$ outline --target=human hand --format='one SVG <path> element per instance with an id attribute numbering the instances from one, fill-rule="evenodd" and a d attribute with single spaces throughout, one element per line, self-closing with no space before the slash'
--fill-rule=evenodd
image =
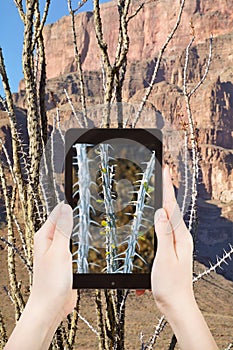
<path id="1" fill-rule="evenodd" d="M 151 278 L 152 284 L 152 291 L 157 305 L 161 312 L 166 314 L 173 311 L 174 308 L 180 308 L 185 301 L 195 303 L 192 280 L 192 263 L 193 239 L 184 222 L 176 200 L 172 183 L 169 172 L 169 167 L 165 166 L 163 170 L 163 207 L 155 212 L 155 230 L 157 235 L 158 243 L 157 251 L 153 265 Z"/>
<path id="2" fill-rule="evenodd" d="M 24 310 L 6 345 L 5 350 L 21 349 L 28 350 L 34 349 L 35 350 L 48 349 L 55 331 L 64 317 L 72 311 L 75 306 L 77 296 L 75 290 L 72 290 L 72 256 L 69 249 L 70 236 L 72 231 L 73 221 L 73 215 L 71 207 L 63 203 L 59 203 L 54 209 L 47 220 L 35 235 L 34 240 L 34 254 L 33 281 L 31 293 Z"/>
<path id="3" fill-rule="evenodd" d="M 34 254 L 33 277 L 33 283 L 30 298 L 35 302 L 37 301 L 41 306 L 46 308 L 50 315 L 56 313 L 59 317 L 60 321 L 72 311 L 75 305 L 77 294 L 76 290 L 72 290 L 72 256 L 69 248 L 70 240 L 73 224 L 73 215 L 71 207 L 63 203 L 59 203 L 54 209 L 44 224 L 35 235 L 34 240 Z"/>
<path id="4" fill-rule="evenodd" d="M 184 222 L 174 195 L 174 191 L 169 172 L 168 166 L 165 166 L 163 173 L 163 192 L 164 196 L 163 207 L 155 212 L 155 229 L 158 241 L 157 253 L 153 264 L 151 278 L 153 295 L 157 305 L 161 312 L 165 315 L 175 334 L 181 350 L 217 350 L 218 348 L 205 320 L 196 302 L 193 291 L 192 275 L 193 277 L 192 266 L 193 240 Z"/>

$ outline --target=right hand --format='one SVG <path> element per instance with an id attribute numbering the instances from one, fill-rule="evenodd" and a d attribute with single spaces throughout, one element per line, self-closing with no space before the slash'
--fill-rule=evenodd
<path id="1" fill-rule="evenodd" d="M 192 267 L 193 239 L 184 222 L 176 200 L 168 166 L 165 166 L 163 170 L 163 192 L 164 198 L 163 203 L 163 207 L 155 212 L 155 230 L 157 235 L 158 243 L 157 251 L 153 265 L 151 278 L 152 284 L 152 291 L 157 305 L 161 312 L 165 314 L 175 308 L 179 309 L 184 301 L 195 302 L 193 291 L 192 276 Z"/>

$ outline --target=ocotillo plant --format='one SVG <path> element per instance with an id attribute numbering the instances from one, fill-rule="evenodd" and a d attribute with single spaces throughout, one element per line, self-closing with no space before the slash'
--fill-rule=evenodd
<path id="1" fill-rule="evenodd" d="M 137 193 L 137 200 L 132 202 L 131 201 L 131 205 L 135 206 L 135 210 L 134 217 L 132 225 L 132 229 L 127 241 L 128 246 L 126 250 L 123 269 L 124 273 L 128 273 L 132 272 L 134 266 L 133 261 L 135 256 L 139 257 L 144 263 L 146 263 L 142 257 L 136 252 L 136 247 L 138 243 L 140 228 L 142 225 L 142 220 L 147 220 L 143 216 L 143 212 L 145 208 L 150 208 L 155 209 L 147 205 L 146 204 L 146 196 L 149 196 L 148 190 L 149 188 L 149 183 L 154 171 L 155 163 L 155 156 L 154 152 L 153 152 L 149 161 L 147 164 L 146 169 L 142 175 L 142 179 L 136 181 L 141 184 Z"/>
<path id="2" fill-rule="evenodd" d="M 100 150 L 100 158 L 101 162 L 100 164 L 102 185 L 103 191 L 104 204 L 106 213 L 106 222 L 105 220 L 101 223 L 105 227 L 106 235 L 106 272 L 109 273 L 116 272 L 118 266 L 117 262 L 115 258 L 117 254 L 116 231 L 116 219 L 115 215 L 111 189 L 112 187 L 113 175 L 114 177 L 113 169 L 113 165 L 110 165 L 110 161 L 113 159 L 109 155 L 109 148 L 112 147 L 108 144 L 101 144 L 99 148 Z"/>
<path id="3" fill-rule="evenodd" d="M 73 259 L 73 263 L 77 263 L 77 273 L 88 273 L 88 255 L 90 247 L 90 241 L 89 243 L 90 235 L 90 213 L 91 205 L 90 200 L 91 196 L 90 191 L 90 178 L 87 154 L 86 145 L 82 144 L 77 144 L 73 146 L 76 152 L 73 164 L 78 166 L 77 175 L 79 180 L 73 186 L 74 189 L 78 187 L 78 189 L 74 192 L 73 197 L 78 195 L 79 199 L 78 203 L 74 210 L 74 220 L 78 219 L 78 223 L 75 225 L 72 236 L 74 240 L 78 235 L 78 242 L 74 241 L 74 245 L 78 245 L 78 249 L 72 254 L 78 258 Z"/>

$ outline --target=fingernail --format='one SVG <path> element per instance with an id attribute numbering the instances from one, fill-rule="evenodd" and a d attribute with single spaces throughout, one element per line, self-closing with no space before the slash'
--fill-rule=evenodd
<path id="1" fill-rule="evenodd" d="M 72 216 L 73 214 L 72 209 L 69 204 L 64 204 L 64 201 L 61 205 L 60 210 L 60 216 L 58 217 L 57 226 L 57 227 L 61 233 L 65 236 L 69 238 L 71 233 L 73 221 L 72 223 Z"/>
<path id="2" fill-rule="evenodd" d="M 72 213 L 72 209 L 70 205 L 69 204 L 65 204 L 63 200 L 60 211 L 61 213 L 61 215 L 70 215 L 68 214 Z"/>
<path id="3" fill-rule="evenodd" d="M 49 216 L 49 219 L 54 225 L 57 221 L 60 213 L 61 207 L 61 206 L 63 202 L 61 202 L 57 204 L 52 211 Z"/>
<path id="4" fill-rule="evenodd" d="M 154 221 L 156 224 L 159 220 L 164 219 L 166 218 L 166 214 L 164 209 L 162 208 L 158 209 L 155 213 L 154 217 Z"/>

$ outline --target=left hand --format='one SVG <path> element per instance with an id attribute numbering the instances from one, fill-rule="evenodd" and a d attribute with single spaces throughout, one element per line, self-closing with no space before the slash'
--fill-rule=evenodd
<path id="1" fill-rule="evenodd" d="M 34 240 L 34 255 L 33 278 L 32 292 L 30 298 L 34 301 L 36 301 L 48 310 L 48 312 L 59 314 L 60 321 L 72 311 L 75 306 L 77 295 L 76 290 L 72 290 L 72 256 L 69 247 L 73 224 L 73 217 L 72 208 L 68 205 L 60 202 L 54 209 L 44 224 L 35 235 Z"/>

